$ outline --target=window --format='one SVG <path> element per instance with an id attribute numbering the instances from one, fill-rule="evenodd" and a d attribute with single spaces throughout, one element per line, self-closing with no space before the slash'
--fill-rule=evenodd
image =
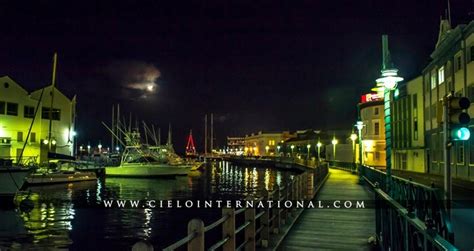
<path id="1" fill-rule="evenodd" d="M 50 108 L 48 107 L 42 107 L 42 119 L 50 119 L 49 115 L 50 111 Z M 57 109 L 53 108 L 52 111 L 52 120 L 60 120 L 60 109 Z"/>
<path id="2" fill-rule="evenodd" d="M 414 140 L 418 140 L 418 122 L 416 117 L 415 116 L 413 124 L 414 132 Z"/>
<path id="3" fill-rule="evenodd" d="M 463 164 L 464 162 L 464 147 L 463 143 L 460 142 L 459 145 L 457 153 L 457 163 L 459 164 Z"/>
<path id="4" fill-rule="evenodd" d="M 34 107 L 30 106 L 24 106 L 24 117 L 27 118 L 34 118 Z"/>
<path id="5" fill-rule="evenodd" d="M 474 61 L 474 46 L 471 46 L 470 49 L 470 60 L 471 62 Z"/>
<path id="6" fill-rule="evenodd" d="M 31 132 L 30 137 L 30 142 L 36 142 L 36 133 L 35 132 Z"/>
<path id="7" fill-rule="evenodd" d="M 375 158 L 376 160 L 380 160 L 380 152 L 375 152 Z"/>
<path id="8" fill-rule="evenodd" d="M 462 69 L 462 61 L 461 56 L 457 56 L 456 58 L 455 71 L 458 71 Z"/>
<path id="9" fill-rule="evenodd" d="M 444 82 L 445 78 L 444 66 L 443 66 L 439 68 L 438 73 L 438 80 L 439 84 L 442 84 Z"/>
<path id="10" fill-rule="evenodd" d="M 23 132 L 19 131 L 17 133 L 17 141 L 19 142 L 23 142 Z"/>
<path id="11" fill-rule="evenodd" d="M 5 102 L 1 101 L 0 102 L 0 114 L 5 114 L 5 108 L 6 106 Z"/>
<path id="12" fill-rule="evenodd" d="M 401 169 L 402 169 L 406 170 L 407 168 L 407 155 L 406 153 L 402 153 L 400 156 L 401 164 Z"/>
<path id="13" fill-rule="evenodd" d="M 374 125 L 374 135 L 379 135 L 379 122 L 375 122 Z"/>
<path id="14" fill-rule="evenodd" d="M 379 113 L 379 109 L 380 108 L 376 107 L 374 109 L 374 115 L 378 115 Z"/>
<path id="15" fill-rule="evenodd" d="M 437 88 L 436 87 L 437 83 L 436 82 L 436 76 L 435 74 L 431 74 L 431 89 Z"/>
<path id="16" fill-rule="evenodd" d="M 8 115 L 17 116 L 18 114 L 18 104 L 14 103 L 7 102 L 7 110 L 6 114 Z"/>

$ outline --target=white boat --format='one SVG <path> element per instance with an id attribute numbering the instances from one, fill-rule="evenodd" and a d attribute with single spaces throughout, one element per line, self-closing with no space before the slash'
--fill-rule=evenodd
<path id="1" fill-rule="evenodd" d="M 25 177 L 32 171 L 28 168 L 12 166 L 0 166 L 0 197 L 13 197 L 21 188 L 25 181 Z"/>
<path id="2" fill-rule="evenodd" d="M 106 176 L 122 177 L 139 178 L 167 176 L 187 175 L 191 171 L 192 165 L 184 164 L 172 164 L 165 158 L 160 158 L 146 147 L 140 146 L 127 146 L 122 156 L 120 165 L 117 167 L 106 167 Z"/>
<path id="3" fill-rule="evenodd" d="M 82 171 L 78 171 L 77 168 L 80 164 L 73 161 L 67 160 L 56 160 L 50 162 L 48 168 L 44 169 L 40 169 L 36 172 L 30 174 L 26 179 L 26 183 L 30 185 L 43 185 L 60 183 L 64 183 L 86 181 L 97 180 L 96 172 Z"/>

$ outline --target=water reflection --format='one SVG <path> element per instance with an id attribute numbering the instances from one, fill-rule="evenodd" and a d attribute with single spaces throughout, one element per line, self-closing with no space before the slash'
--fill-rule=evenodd
<path id="1" fill-rule="evenodd" d="M 143 209 L 104 209 L 102 205 L 104 199 L 137 200 L 202 199 L 229 199 L 244 198 L 250 195 L 258 198 L 264 189 L 271 190 L 276 184 L 280 185 L 292 179 L 294 173 L 266 168 L 246 167 L 239 167 L 227 162 L 209 163 L 204 172 L 195 172 L 188 176 L 178 177 L 171 179 L 138 179 L 108 178 L 97 181 L 35 187 L 29 188 L 35 207 L 29 212 L 24 212 L 20 215 L 24 222 L 25 234 L 0 237 L 0 246 L 17 247 L 21 249 L 39 249 L 66 248 L 82 250 L 93 250 L 104 249 L 127 250 L 139 239 L 145 239 L 150 241 L 157 247 L 163 247 L 186 233 L 187 223 L 192 218 L 199 217 L 205 219 L 213 219 L 220 214 L 219 210 L 199 209 Z"/>

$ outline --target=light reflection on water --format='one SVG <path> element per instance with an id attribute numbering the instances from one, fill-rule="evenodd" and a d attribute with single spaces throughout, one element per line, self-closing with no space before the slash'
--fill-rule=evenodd
<path id="1" fill-rule="evenodd" d="M 157 248 L 163 247 L 185 235 L 188 221 L 193 218 L 201 218 L 207 223 L 219 216 L 219 210 L 211 209 L 105 209 L 101 206 L 104 199 L 140 200 L 197 199 L 235 199 L 250 196 L 257 197 L 263 189 L 271 190 L 275 184 L 280 184 L 291 179 L 294 173 L 267 168 L 241 167 L 233 165 L 227 162 L 218 162 L 208 166 L 204 172 L 194 172 L 187 176 L 177 177 L 173 179 L 138 179 L 108 178 L 94 182 L 86 182 L 35 187 L 30 188 L 32 193 L 38 194 L 38 198 L 34 200 L 35 207 L 31 212 L 19 214 L 24 222 L 25 231 L 18 233 L 11 232 L 9 236 L 0 236 L 0 247 L 11 247 L 17 249 L 38 249 L 67 248 L 77 250 L 97 250 L 102 249 L 127 250 L 136 242 L 141 239 L 149 240 Z"/>

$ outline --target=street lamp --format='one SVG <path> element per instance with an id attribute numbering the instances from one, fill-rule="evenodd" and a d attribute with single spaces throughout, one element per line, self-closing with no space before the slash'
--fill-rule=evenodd
<path id="1" fill-rule="evenodd" d="M 364 126 L 363 122 L 361 121 L 357 121 L 355 126 L 358 131 L 359 147 L 359 164 L 361 167 L 362 163 L 362 148 L 363 150 L 362 141 L 362 130 Z"/>
<path id="2" fill-rule="evenodd" d="M 291 147 L 291 155 L 293 158 L 293 153 L 295 146 L 293 145 L 291 145 L 290 149 Z"/>
<path id="3" fill-rule="evenodd" d="M 88 155 L 89 153 L 90 155 L 90 151 L 91 147 L 89 143 L 87 146 Z"/>
<path id="4" fill-rule="evenodd" d="M 266 155 L 268 155 L 268 154 L 270 147 L 267 145 L 265 148 L 266 152 Z"/>
<path id="5" fill-rule="evenodd" d="M 333 146 L 333 159 L 335 165 L 336 157 L 336 146 L 338 142 L 338 140 L 334 137 L 331 142 Z"/>
<path id="6" fill-rule="evenodd" d="M 318 159 L 318 163 L 320 160 L 320 150 L 322 146 L 322 143 L 318 141 L 317 143 L 317 147 Z"/>
<path id="7" fill-rule="evenodd" d="M 382 47 L 383 51 L 382 56 L 383 60 L 382 64 L 381 77 L 376 79 L 377 85 L 376 89 L 380 92 L 384 91 L 383 92 L 384 98 L 384 113 L 386 149 L 386 189 L 391 196 L 391 143 L 392 145 L 391 136 L 391 116 L 390 111 L 391 107 L 391 91 L 396 89 L 398 83 L 404 79 L 398 75 L 398 70 L 392 64 L 390 57 L 390 53 L 388 47 L 388 39 L 387 35 L 382 35 Z"/>
<path id="8" fill-rule="evenodd" d="M 102 145 L 100 142 L 98 145 L 99 153 L 101 153 Z"/>
<path id="9" fill-rule="evenodd" d="M 353 133 L 352 133 L 350 137 L 351 141 L 352 139 L 353 156 L 353 168 L 352 172 L 356 171 L 355 170 L 356 160 L 355 153 L 356 155 L 355 142 L 356 141 L 358 137 L 357 134 Z"/>
<path id="10" fill-rule="evenodd" d="M 310 151 L 311 145 L 309 144 L 307 144 L 306 148 L 307 146 L 307 160 L 309 160 Z"/>
<path id="11" fill-rule="evenodd" d="M 277 149 L 278 155 L 280 155 L 280 150 L 281 146 L 279 145 L 278 144 Z"/>

